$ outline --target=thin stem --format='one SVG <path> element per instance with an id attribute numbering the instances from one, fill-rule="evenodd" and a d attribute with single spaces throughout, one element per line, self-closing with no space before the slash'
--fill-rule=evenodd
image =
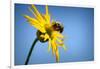
<path id="1" fill-rule="evenodd" d="M 27 58 L 25 62 L 25 65 L 27 65 L 29 61 L 30 57 L 32 53 L 32 49 L 33 50 L 35 45 L 38 40 L 38 38 L 36 38 L 33 43 L 28 54 Z"/>

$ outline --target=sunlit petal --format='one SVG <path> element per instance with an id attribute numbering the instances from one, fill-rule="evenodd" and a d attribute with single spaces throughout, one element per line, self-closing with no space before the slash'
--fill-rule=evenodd
<path id="1" fill-rule="evenodd" d="M 48 51 L 50 51 L 51 45 L 51 39 L 49 37 L 49 43 L 48 41 L 49 46 L 48 47 Z"/>
<path id="2" fill-rule="evenodd" d="M 56 57 L 56 62 L 59 62 L 59 53 L 58 48 L 55 53 Z"/>

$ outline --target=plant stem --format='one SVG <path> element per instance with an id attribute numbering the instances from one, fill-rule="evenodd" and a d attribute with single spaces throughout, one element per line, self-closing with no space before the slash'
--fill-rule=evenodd
<path id="1" fill-rule="evenodd" d="M 32 49 L 33 50 L 35 45 L 38 40 L 38 38 L 36 38 L 33 43 L 28 54 L 27 58 L 25 62 L 25 65 L 27 65 L 29 61 L 30 57 L 32 53 Z"/>

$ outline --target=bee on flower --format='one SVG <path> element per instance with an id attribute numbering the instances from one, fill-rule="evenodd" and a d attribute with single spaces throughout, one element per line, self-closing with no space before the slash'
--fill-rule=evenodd
<path id="1" fill-rule="evenodd" d="M 51 20 L 51 16 L 48 10 L 48 6 L 46 4 L 45 8 L 46 12 L 45 10 L 45 14 L 41 14 L 35 6 L 36 5 L 32 5 L 29 9 L 30 13 L 31 11 L 32 13 L 35 17 L 34 18 L 27 15 L 24 15 L 24 16 L 27 20 L 29 24 L 37 29 L 36 36 L 37 34 L 37 37 L 33 43 L 33 44 L 28 55 L 27 59 L 25 63 L 27 66 L 31 53 L 33 48 L 36 42 L 39 41 L 43 43 L 46 42 L 48 42 L 48 50 L 49 52 L 51 48 L 52 50 L 53 55 L 56 57 L 56 62 L 59 62 L 60 59 L 59 52 L 58 48 L 59 46 L 64 48 L 65 51 L 66 49 L 66 47 L 64 45 L 64 36 L 60 33 L 62 33 L 64 29 L 63 25 L 59 22 L 53 21 Z"/>

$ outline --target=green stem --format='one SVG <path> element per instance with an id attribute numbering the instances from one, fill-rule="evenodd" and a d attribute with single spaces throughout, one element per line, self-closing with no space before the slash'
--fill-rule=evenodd
<path id="1" fill-rule="evenodd" d="M 38 40 L 38 38 L 36 38 L 33 43 L 28 54 L 27 58 L 25 62 L 25 65 L 27 65 L 29 61 L 30 57 L 32 53 L 32 51 L 35 45 Z"/>

